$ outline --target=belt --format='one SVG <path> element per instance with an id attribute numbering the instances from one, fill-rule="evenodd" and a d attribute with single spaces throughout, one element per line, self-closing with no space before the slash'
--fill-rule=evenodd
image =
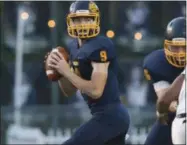
<path id="1" fill-rule="evenodd" d="M 177 114 L 176 117 L 179 118 L 185 118 L 186 117 L 186 113 L 181 113 L 183 114 Z"/>

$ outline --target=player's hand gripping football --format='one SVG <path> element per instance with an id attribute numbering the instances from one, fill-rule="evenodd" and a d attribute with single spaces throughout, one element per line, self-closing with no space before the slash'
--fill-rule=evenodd
<path id="1" fill-rule="evenodd" d="M 70 72 L 70 67 L 68 63 L 60 52 L 52 52 L 49 56 L 48 61 L 48 65 L 55 70 L 60 74 L 65 76 L 66 74 Z"/>

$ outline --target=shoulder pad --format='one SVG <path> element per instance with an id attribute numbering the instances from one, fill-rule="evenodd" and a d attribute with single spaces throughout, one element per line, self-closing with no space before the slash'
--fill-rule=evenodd
<path id="1" fill-rule="evenodd" d="M 163 64 L 163 61 L 165 61 L 164 51 L 162 50 L 156 50 L 152 52 L 146 56 L 143 62 L 143 68 L 148 68 L 146 69 L 153 70 L 159 68 L 157 67 L 161 67 L 160 65 L 161 61 Z"/>
<path id="2" fill-rule="evenodd" d="M 155 82 L 159 81 L 160 80 L 164 79 L 165 74 L 164 73 L 169 71 L 170 70 L 170 66 L 165 58 L 164 50 L 160 49 L 161 50 L 156 50 L 151 53 L 145 57 L 143 64 L 144 74 L 147 80 L 151 80 Z"/>
<path id="3" fill-rule="evenodd" d="M 103 62 L 109 61 L 117 56 L 116 55 L 116 54 L 113 42 L 108 38 L 103 36 L 100 36 L 93 38 L 83 45 L 83 46 L 80 51 L 80 55 L 84 55 L 84 57 L 87 57 L 85 58 L 92 60 L 90 61 Z"/>

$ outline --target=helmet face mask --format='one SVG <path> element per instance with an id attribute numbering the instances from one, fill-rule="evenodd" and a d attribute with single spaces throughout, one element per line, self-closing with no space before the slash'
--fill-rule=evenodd
<path id="1" fill-rule="evenodd" d="M 166 57 L 169 63 L 176 67 L 185 67 L 186 61 L 186 42 L 185 40 L 181 41 L 171 41 L 165 40 L 164 46 Z"/>
<path id="2" fill-rule="evenodd" d="M 100 16 L 98 8 L 96 4 L 92 2 L 89 2 L 88 9 L 89 10 L 83 10 L 75 9 L 71 11 L 70 12 L 67 17 L 67 21 L 68 33 L 71 37 L 76 38 L 84 39 L 91 38 L 97 36 L 100 32 Z M 76 5 L 76 3 L 73 4 Z M 92 10 L 91 8 L 92 5 Z M 71 7 L 70 8 L 71 10 Z"/>
<path id="3" fill-rule="evenodd" d="M 176 67 L 181 68 L 185 67 L 186 63 L 186 19 L 183 17 L 179 17 L 174 19 L 170 22 L 169 23 L 166 30 L 166 37 L 164 43 L 164 49 L 166 58 L 168 62 L 172 65 Z"/>

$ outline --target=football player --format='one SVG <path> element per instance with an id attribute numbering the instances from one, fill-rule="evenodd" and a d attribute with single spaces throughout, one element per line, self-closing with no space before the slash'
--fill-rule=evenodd
<path id="1" fill-rule="evenodd" d="M 182 87 L 178 98 L 178 104 L 175 118 L 172 124 L 172 140 L 173 144 L 181 144 L 185 145 L 186 143 L 186 122 L 187 118 L 186 114 L 187 110 L 186 106 L 187 102 L 186 93 L 187 92 L 186 87 L 186 80 L 184 79 L 186 74 L 186 70 L 184 70 L 182 74 L 184 76 L 182 76 L 184 80 L 183 81 Z"/>
<path id="2" fill-rule="evenodd" d="M 185 134 L 186 116 L 186 109 L 185 105 L 186 101 L 185 90 L 185 69 L 175 80 L 171 85 L 169 91 L 166 91 L 164 97 L 166 98 L 159 98 L 157 102 L 157 109 L 159 113 L 160 118 L 162 118 L 164 122 L 165 120 L 166 122 L 168 110 L 170 103 L 174 100 L 178 100 L 178 104 L 175 118 L 172 124 L 172 140 L 173 144 L 179 144 L 184 145 L 185 143 Z"/>
<path id="3" fill-rule="evenodd" d="M 165 96 L 168 92 L 172 91 L 172 88 L 170 87 L 172 83 L 175 79 L 184 69 L 186 61 L 185 56 L 186 58 L 186 21 L 185 17 L 177 17 L 170 21 L 168 25 L 167 25 L 165 38 L 164 45 L 164 49 L 162 49 L 154 51 L 145 58 L 143 68 L 144 66 L 144 73 L 147 80 L 151 81 L 158 98 L 158 100 L 161 98 L 165 98 Z M 173 120 L 175 116 L 176 106 L 176 101 L 171 103 L 168 112 L 168 119 L 167 124 L 164 122 L 162 122 L 162 115 L 160 115 L 157 111 L 158 116 L 157 120 L 153 126 L 145 142 L 145 145 L 172 145 L 171 134 L 171 125 Z"/>
<path id="4" fill-rule="evenodd" d="M 81 91 L 83 97 L 90 109 L 93 116 L 89 121 L 84 124 L 74 133 L 70 139 L 63 143 L 63 145 L 124 145 L 125 140 L 125 136 L 128 130 L 129 126 L 129 115 L 126 108 L 124 106 L 120 101 L 118 81 L 117 79 L 118 67 L 117 58 L 114 45 L 111 40 L 104 36 L 99 36 L 100 30 L 100 14 L 99 9 L 95 2 L 89 1 L 75 1 L 70 7 L 70 11 L 67 17 L 67 28 L 69 36 L 73 37 L 74 39 L 68 46 L 68 51 L 70 55 L 70 65 L 64 60 L 63 56 L 59 53 L 51 53 L 48 58 L 49 66 L 59 72 L 63 77 L 59 80 L 59 84 L 63 91 L 68 95 L 68 92 L 72 93 L 73 91 L 76 88 Z M 74 86 L 73 89 L 70 89 L 70 85 Z M 69 89 L 65 90 L 64 87 L 69 88 Z"/>

